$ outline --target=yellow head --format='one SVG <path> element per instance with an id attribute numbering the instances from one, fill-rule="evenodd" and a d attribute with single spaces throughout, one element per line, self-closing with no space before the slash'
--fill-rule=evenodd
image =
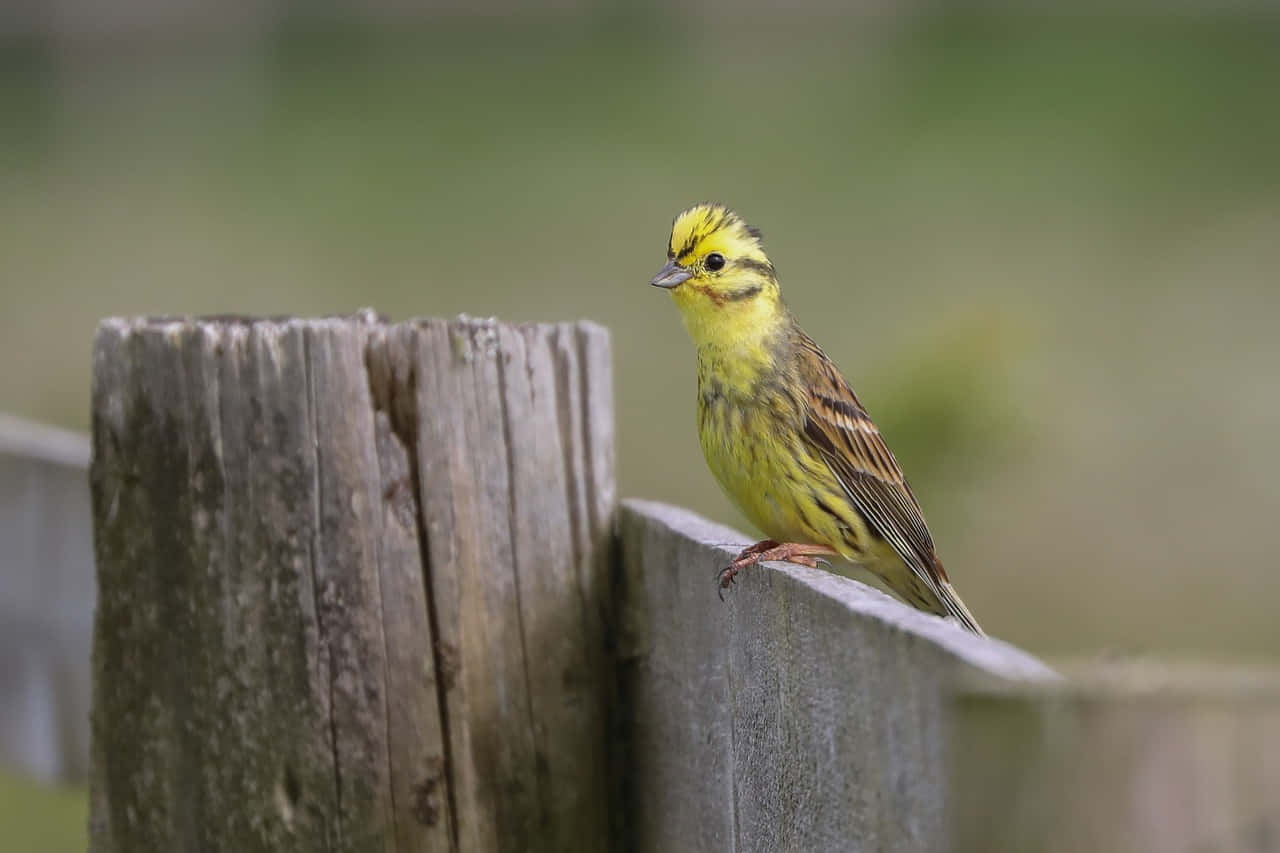
<path id="1" fill-rule="evenodd" d="M 774 267 L 763 250 L 760 233 L 725 205 L 706 203 L 693 206 L 676 216 L 673 224 L 667 252 L 668 262 L 651 281 L 651 285 L 668 289 L 681 311 L 689 332 L 697 344 L 727 344 L 771 331 L 784 314 Z"/>

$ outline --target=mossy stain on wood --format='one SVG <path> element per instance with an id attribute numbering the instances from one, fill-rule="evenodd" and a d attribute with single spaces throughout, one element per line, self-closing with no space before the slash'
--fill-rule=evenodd
<path id="1" fill-rule="evenodd" d="M 432 756 L 427 761 L 427 773 L 413 788 L 413 796 L 412 813 L 419 822 L 426 826 L 435 826 L 440 818 L 442 809 L 441 784 L 444 777 L 444 761 L 442 756 Z"/>

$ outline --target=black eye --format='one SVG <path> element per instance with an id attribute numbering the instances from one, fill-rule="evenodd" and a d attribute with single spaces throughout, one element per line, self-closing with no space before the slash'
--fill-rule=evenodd
<path id="1" fill-rule="evenodd" d="M 718 253 L 711 253 L 705 257 L 705 264 L 706 268 L 712 271 L 719 271 L 725 266 L 726 260 L 722 254 Z"/>

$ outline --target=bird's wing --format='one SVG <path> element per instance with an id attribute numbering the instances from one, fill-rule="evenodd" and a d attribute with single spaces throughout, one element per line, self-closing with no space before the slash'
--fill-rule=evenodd
<path id="1" fill-rule="evenodd" d="M 946 607 L 948 596 L 943 589 L 947 581 L 945 570 L 936 555 L 933 542 L 919 505 L 885 440 L 847 382 L 818 346 L 806 337 L 801 340 L 802 378 L 807 387 L 805 435 L 822 456 L 854 506 L 877 534 L 890 544 L 907 565 Z"/>

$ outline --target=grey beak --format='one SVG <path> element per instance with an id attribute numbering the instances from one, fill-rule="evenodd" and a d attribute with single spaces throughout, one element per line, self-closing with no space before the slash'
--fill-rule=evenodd
<path id="1" fill-rule="evenodd" d="M 651 281 L 651 285 L 667 289 L 675 288 L 692 277 L 692 272 L 685 268 L 678 265 L 675 260 L 670 260 Z"/>

